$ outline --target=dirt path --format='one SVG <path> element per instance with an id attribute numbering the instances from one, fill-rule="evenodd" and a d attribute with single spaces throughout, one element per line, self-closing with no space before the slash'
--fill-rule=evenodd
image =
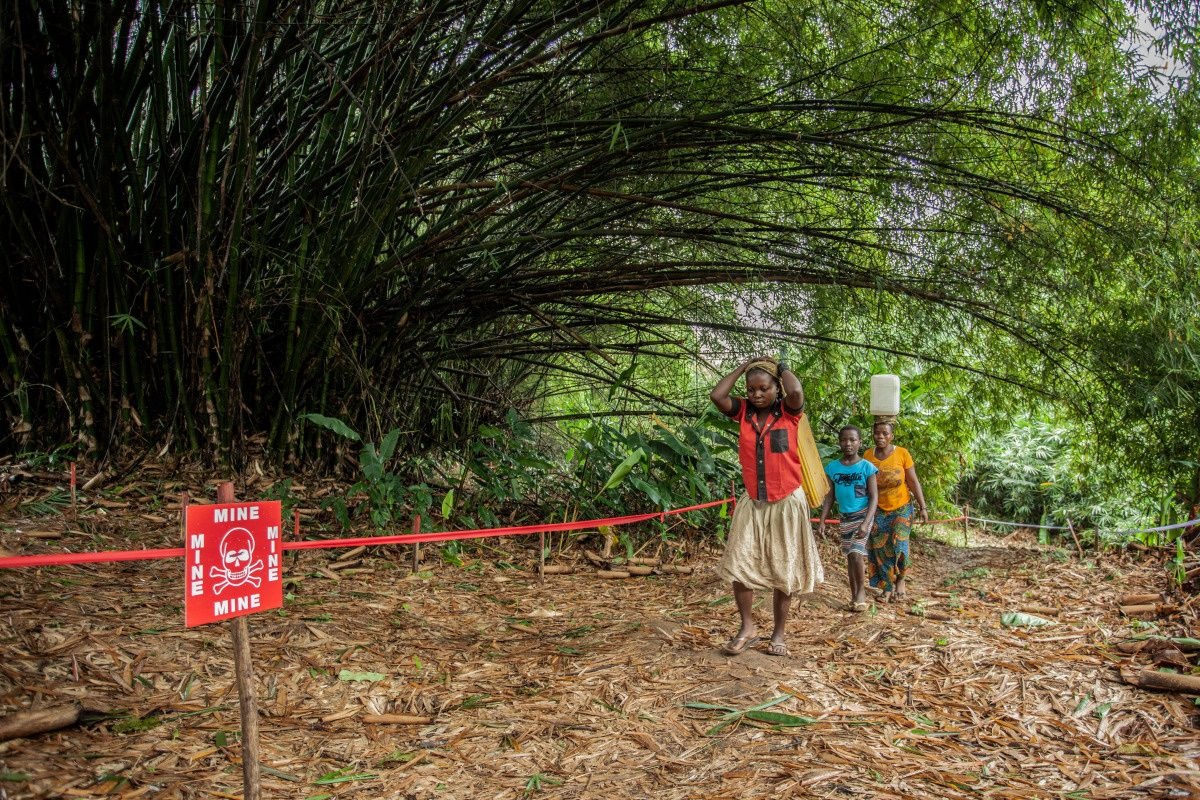
<path id="1" fill-rule="evenodd" d="M 1109 559 L 1100 564 L 993 538 L 966 548 L 920 538 L 909 608 L 885 605 L 858 616 L 844 611 L 843 569 L 832 545 L 821 546 L 831 582 L 795 603 L 788 659 L 754 652 L 727 659 L 715 649 L 736 626 L 729 589 L 711 577 L 712 552 L 694 557 L 697 573 L 606 581 L 587 574 L 551 576 L 544 585 L 502 562 L 520 559 L 514 542 L 467 548 L 462 567 L 439 562 L 415 577 L 398 563 L 408 554 L 382 549 L 348 570 L 327 569 L 337 552 L 305 551 L 291 566 L 286 608 L 250 619 L 259 682 L 265 798 L 495 798 L 1038 797 L 1200 797 L 1198 710 L 1190 697 L 1146 692 L 1120 683 L 1114 666 L 1130 660 L 1108 646 L 1138 632 L 1116 612 L 1117 596 L 1162 589 L 1161 566 Z M 79 700 L 87 708 L 112 714 L 63 731 L 0 744 L 0 798 L 107 796 L 173 798 L 240 797 L 237 703 L 226 627 L 182 628 L 180 561 L 0 572 L 0 712 Z M 705 703 L 743 710 L 780 698 L 770 711 L 811 718 L 810 724 L 778 727 L 746 720 L 709 733 L 723 713 L 683 705 Z M 1026 630 L 1002 626 L 1002 611 L 1060 609 L 1053 626 Z M 31 553 L 39 547 L 10 524 L 0 531 L 0 547 Z M 363 714 L 429 715 L 428 725 L 367 724 Z M 1163 633 L 1194 633 L 1194 608 L 1156 623 Z M 383 675 L 379 680 L 340 680 L 342 670 Z M 121 547 L 112 535 L 74 549 Z"/>

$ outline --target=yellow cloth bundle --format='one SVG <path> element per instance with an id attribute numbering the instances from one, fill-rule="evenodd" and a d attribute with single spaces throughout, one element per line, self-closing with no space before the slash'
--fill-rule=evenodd
<path id="1" fill-rule="evenodd" d="M 803 488 L 811 510 L 820 510 L 830 486 L 809 422 L 807 414 L 803 414 L 799 421 L 797 431 L 797 446 L 803 473 Z"/>

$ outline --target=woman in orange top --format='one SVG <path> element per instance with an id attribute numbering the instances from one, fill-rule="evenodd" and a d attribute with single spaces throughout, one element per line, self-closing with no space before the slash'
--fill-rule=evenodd
<path id="1" fill-rule="evenodd" d="M 906 595 L 905 578 L 909 562 L 909 538 L 912 522 L 914 497 L 921 523 L 928 523 L 927 506 L 911 454 L 904 448 L 893 445 L 894 427 L 891 422 L 877 422 L 873 427 L 874 447 L 865 452 L 864 457 L 877 467 L 878 504 L 875 519 L 875 529 L 868 542 L 867 572 L 870 585 L 883 591 L 882 599 L 903 601 Z"/>

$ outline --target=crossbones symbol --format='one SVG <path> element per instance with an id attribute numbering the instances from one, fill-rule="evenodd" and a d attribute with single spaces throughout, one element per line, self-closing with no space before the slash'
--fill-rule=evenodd
<path id="1" fill-rule="evenodd" d="M 262 559 L 252 560 L 255 542 L 251 532 L 244 528 L 234 528 L 227 531 L 220 544 L 220 553 L 222 565 L 210 567 L 209 577 L 223 579 L 213 587 L 213 595 L 219 595 L 226 587 L 250 584 L 258 588 L 262 579 L 256 575 L 264 569 Z"/>

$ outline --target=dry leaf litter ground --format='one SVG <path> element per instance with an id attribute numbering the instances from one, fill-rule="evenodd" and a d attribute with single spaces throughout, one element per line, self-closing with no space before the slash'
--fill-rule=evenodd
<path id="1" fill-rule="evenodd" d="M 730 659 L 717 649 L 737 626 L 729 588 L 712 577 L 715 549 L 689 554 L 696 573 L 603 580 L 570 547 L 555 560 L 578 565 L 578 573 L 537 578 L 503 563 L 529 564 L 536 538 L 467 543 L 461 567 L 443 562 L 433 549 L 420 574 L 410 575 L 407 548 L 373 548 L 349 563 L 337 563 L 345 551 L 307 551 L 289 556 L 286 607 L 250 617 L 266 798 L 627 798 L 906 797 L 1099 798 L 1200 796 L 1200 735 L 1192 696 L 1140 690 L 1119 681 L 1118 666 L 1154 662 L 1148 653 L 1124 655 L 1113 646 L 1145 630 L 1195 636 L 1196 607 L 1184 598 L 1153 623 L 1130 623 L 1116 608 L 1123 593 L 1161 591 L 1166 584 L 1160 558 L 1104 555 L 1099 562 L 1036 546 L 1022 533 L 1003 539 L 978 532 L 967 547 L 958 528 L 944 528 L 949 544 L 927 534 L 914 541 L 915 575 L 907 605 L 877 604 L 866 615 L 845 612 L 844 567 L 833 543 L 821 544 L 829 581 L 815 593 L 796 598 L 789 628 L 789 658 L 752 651 Z M 241 797 L 238 705 L 227 626 L 182 627 L 182 561 L 172 560 L 0 571 L 0 714 L 79 700 L 88 712 L 75 727 L 0 744 L 0 798 L 86 797 L 227 798 Z M 0 523 L 0 547 L 11 553 L 179 546 L 178 508 L 131 492 L 79 517 L 22 518 L 13 503 Z M 1022 609 L 1053 620 L 1054 625 L 1025 629 L 1002 626 L 1001 613 Z M 685 704 L 700 703 L 742 711 L 782 698 L 768 709 L 783 726 Z M 431 718 L 423 724 L 373 724 L 363 718 L 387 714 Z M 769 604 L 758 607 L 759 627 L 769 628 Z"/>

